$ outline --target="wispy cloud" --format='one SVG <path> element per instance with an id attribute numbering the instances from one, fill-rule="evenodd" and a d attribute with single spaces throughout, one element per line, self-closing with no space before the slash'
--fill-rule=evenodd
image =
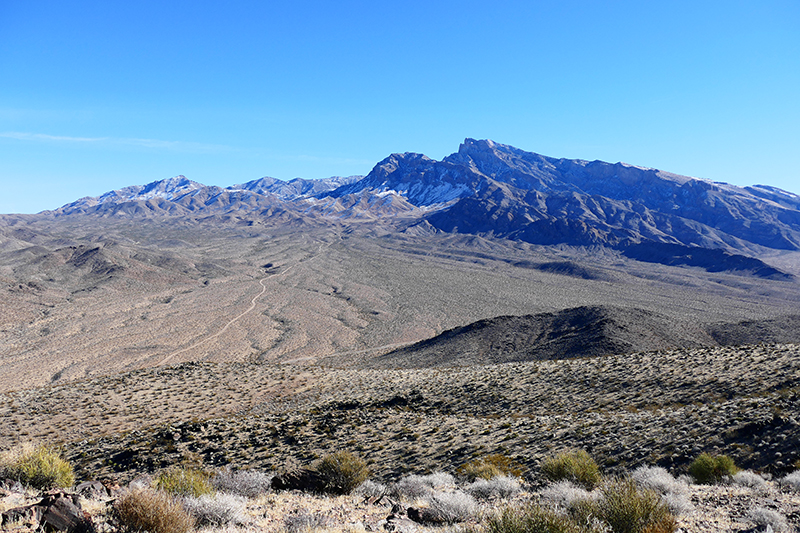
<path id="1" fill-rule="evenodd" d="M 0 132 L 0 137 L 11 138 L 20 140 L 39 141 L 50 141 L 73 142 L 96 142 L 107 141 L 109 138 L 93 138 L 83 137 L 57 136 L 44 134 L 20 132 Z"/>
<path id="2" fill-rule="evenodd" d="M 61 136 L 38 133 L 22 132 L 0 132 L 0 137 L 35 142 L 48 142 L 86 144 L 99 144 L 148 148 L 159 150 L 190 152 L 213 152 L 236 151 L 236 148 L 224 145 L 181 141 L 172 141 L 156 139 L 136 138 L 96 137 L 85 137 Z"/>

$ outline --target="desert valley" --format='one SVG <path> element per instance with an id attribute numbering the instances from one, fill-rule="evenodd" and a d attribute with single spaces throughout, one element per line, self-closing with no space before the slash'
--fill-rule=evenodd
<path id="1" fill-rule="evenodd" d="M 442 162 L 412 153 L 392 154 L 365 176 L 283 182 L 267 178 L 226 188 L 205 186 L 181 176 L 106 193 L 34 215 L 0 215 L 0 450 L 11 450 L 28 442 L 58 445 L 79 478 L 123 487 L 133 480 L 188 463 L 212 471 L 288 472 L 337 452 L 349 451 L 363 458 L 375 483 L 389 484 L 407 475 L 451 474 L 480 457 L 503 456 L 518 465 L 521 481 L 531 493 L 545 486 L 540 471 L 548 458 L 565 450 L 586 450 L 609 477 L 650 465 L 684 476 L 699 454 L 725 455 L 764 484 L 692 487 L 693 510 L 677 518 L 684 531 L 764 531 L 751 509 L 767 509 L 785 518 L 788 529 L 800 519 L 800 494 L 779 482 L 800 468 L 800 196 L 762 184 L 743 188 L 636 166 L 550 158 L 490 141 L 468 140 Z M 332 511 L 320 529 L 358 528 Z M 290 529 L 285 521 L 266 526 L 254 519 L 244 527 Z M 363 528 L 378 528 L 378 518 L 361 518 Z M 391 506 L 373 512 L 384 518 Z"/>

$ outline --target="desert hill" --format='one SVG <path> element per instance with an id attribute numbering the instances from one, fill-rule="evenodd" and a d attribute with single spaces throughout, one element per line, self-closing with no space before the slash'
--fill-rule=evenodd
<path id="1" fill-rule="evenodd" d="M 582 306 L 553 313 L 519 316 L 503 316 L 483 320 L 448 330 L 432 338 L 390 352 L 370 360 L 370 366 L 394 368 L 409 367 L 463 366 L 477 364 L 495 364 L 519 361 L 578 358 L 663 350 L 687 349 L 725 345 L 755 344 L 765 342 L 800 343 L 800 316 L 796 315 L 774 319 L 725 324 L 703 324 L 695 322 L 683 322 L 656 312 L 641 309 L 606 306 Z"/>

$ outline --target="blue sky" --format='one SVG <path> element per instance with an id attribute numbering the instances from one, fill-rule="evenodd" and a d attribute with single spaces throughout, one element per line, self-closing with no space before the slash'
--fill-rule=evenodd
<path id="1" fill-rule="evenodd" d="M 363 174 L 392 152 L 414 151 L 439 159 L 457 150 L 464 137 L 486 138 L 550 156 L 632 163 L 740 185 L 764 183 L 800 193 L 800 4 L 796 0 L 643 2 L 639 1 L 422 1 L 150 2 L 0 0 L 0 213 L 40 211 L 128 185 L 143 184 L 181 174 L 201 183 L 225 186 L 267 176 L 283 179 Z"/>

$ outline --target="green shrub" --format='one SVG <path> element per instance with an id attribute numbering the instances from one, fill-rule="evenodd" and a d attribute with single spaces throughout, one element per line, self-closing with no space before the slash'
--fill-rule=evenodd
<path id="1" fill-rule="evenodd" d="M 469 481 L 473 481 L 479 478 L 489 480 L 495 477 L 502 476 L 518 477 L 522 475 L 522 467 L 506 456 L 501 454 L 495 454 L 475 459 L 457 468 L 457 473 L 468 478 Z"/>
<path id="2" fill-rule="evenodd" d="M 12 479 L 35 489 L 46 490 L 57 487 L 64 488 L 71 487 L 74 483 L 75 479 L 72 466 L 66 461 L 62 459 L 58 450 L 47 446 L 25 446 L 19 450 L 6 453 L 0 463 L 0 473 L 6 478 Z"/>
<path id="3" fill-rule="evenodd" d="M 490 533 L 587 533 L 594 530 L 583 527 L 567 516 L 559 514 L 552 510 L 545 509 L 537 505 L 532 505 L 524 509 L 505 509 L 501 515 L 493 517 L 488 520 L 486 531 Z"/>
<path id="4" fill-rule="evenodd" d="M 589 511 L 607 525 L 615 533 L 670 533 L 676 530 L 676 522 L 668 507 L 659 494 L 652 490 L 639 487 L 632 478 L 608 480 L 600 486 L 601 497 L 585 506 L 578 507 L 579 513 Z"/>
<path id="5" fill-rule="evenodd" d="M 200 470 L 185 468 L 172 468 L 160 473 L 156 480 L 156 487 L 161 490 L 173 495 L 197 497 L 214 492 L 210 480 L 210 476 L 206 473 Z"/>
<path id="6" fill-rule="evenodd" d="M 368 478 L 369 471 L 364 461 L 350 452 L 337 452 L 321 459 L 315 468 L 322 478 L 323 484 L 323 492 L 341 495 L 350 493 Z"/>
<path id="7" fill-rule="evenodd" d="M 601 481 L 601 476 L 598 465 L 589 455 L 585 450 L 576 450 L 575 451 L 563 452 L 555 456 L 551 457 L 545 459 L 542 465 L 542 472 L 545 477 L 552 481 L 558 481 L 567 480 L 591 490 Z"/>
<path id="8" fill-rule="evenodd" d="M 722 482 L 726 476 L 732 476 L 737 473 L 739 469 L 735 465 L 732 459 L 725 455 L 713 456 L 707 453 L 703 453 L 694 460 L 689 468 L 689 475 L 699 484 L 716 484 Z"/>
<path id="9" fill-rule="evenodd" d="M 178 500 L 166 493 L 149 490 L 137 490 L 124 493 L 113 505 L 112 514 L 120 529 L 125 532 L 136 533 L 142 532 L 155 533 L 187 533 L 195 527 L 195 520 L 184 508 Z"/>

